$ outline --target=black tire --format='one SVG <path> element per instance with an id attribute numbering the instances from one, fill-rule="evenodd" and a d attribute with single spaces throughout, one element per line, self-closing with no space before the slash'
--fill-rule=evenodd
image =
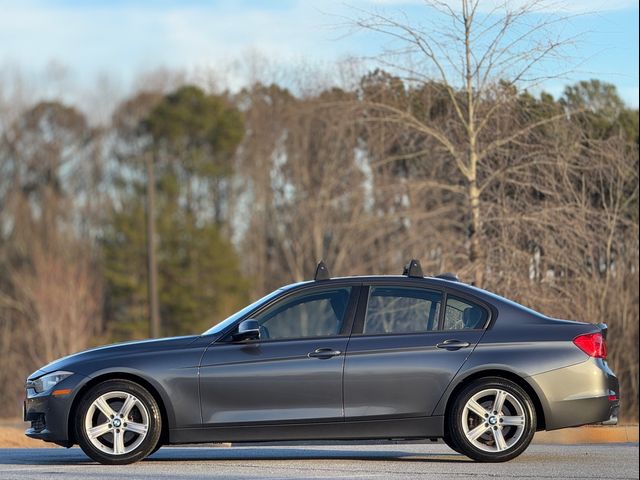
<path id="1" fill-rule="evenodd" d="M 148 456 L 150 456 L 157 452 L 163 445 L 162 442 L 159 441 L 157 444 Z"/>
<path id="2" fill-rule="evenodd" d="M 448 433 L 445 433 L 444 437 L 443 435 L 443 440 L 446 445 L 453 450 L 458 453 L 462 453 L 460 449 L 453 441 L 451 437 Z"/>
<path id="3" fill-rule="evenodd" d="M 76 438 L 80 447 L 92 459 L 102 464 L 115 465 L 121 465 L 135 463 L 145 458 L 158 448 L 162 427 L 162 419 L 159 407 L 155 399 L 145 388 L 134 382 L 126 380 L 107 380 L 91 388 L 82 398 L 75 413 L 74 422 Z M 146 410 L 148 421 L 148 425 L 145 436 L 139 445 L 127 453 L 117 454 L 110 453 L 101 450 L 92 443 L 86 431 L 85 420 L 94 401 L 103 395 L 113 392 L 122 392 L 133 395 L 137 398 Z M 106 433 L 101 441 L 108 444 L 110 436 L 113 446 L 115 433 Z M 136 406 L 131 415 L 139 414 L 141 407 Z M 123 444 L 127 441 L 124 428 L 122 428 Z M 93 415 L 103 415 L 103 413 L 94 408 Z M 114 409 L 118 409 L 118 404 L 110 400 Z M 130 437 L 137 438 L 135 433 L 126 432 Z M 129 440 L 132 447 L 134 442 Z M 122 422 L 128 421 L 125 417 Z"/>
<path id="4" fill-rule="evenodd" d="M 460 392 L 455 399 L 446 419 L 446 431 L 450 433 L 450 441 L 457 447 L 459 452 L 478 462 L 503 462 L 508 461 L 520 455 L 529 445 L 536 431 L 536 412 L 530 396 L 517 384 L 509 380 L 499 377 L 489 377 L 474 380 Z M 512 444 L 500 451 L 485 451 L 474 444 L 465 434 L 463 424 L 463 415 L 467 402 L 475 395 L 489 389 L 499 389 L 511 395 L 520 403 L 523 415 L 518 416 L 525 419 L 519 439 L 515 433 L 519 427 L 511 427 L 504 423 L 504 430 L 500 426 L 500 415 L 492 419 L 480 420 L 472 415 L 467 414 L 467 421 L 472 423 L 467 428 L 483 425 L 489 426 L 484 435 L 478 439 L 479 444 L 486 440 L 488 448 L 497 448 L 498 440 L 492 430 L 499 430 L 499 435 L 506 439 L 508 435 L 512 435 L 511 440 Z M 495 424 L 490 424 L 489 420 L 499 422 Z M 493 437 L 494 441 L 493 447 L 491 443 Z M 509 421 L 508 417 L 503 420 Z"/>

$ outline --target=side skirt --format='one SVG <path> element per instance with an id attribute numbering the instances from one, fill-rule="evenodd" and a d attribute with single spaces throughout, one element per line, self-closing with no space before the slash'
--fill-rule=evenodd
<path id="1" fill-rule="evenodd" d="M 218 442 L 257 442 L 311 440 L 360 440 L 383 439 L 417 439 L 431 437 L 442 437 L 444 433 L 444 416 L 432 416 L 379 420 L 365 420 L 342 422 L 310 423 L 258 425 L 240 425 L 220 427 L 204 427 L 171 429 L 169 443 L 176 444 Z"/>

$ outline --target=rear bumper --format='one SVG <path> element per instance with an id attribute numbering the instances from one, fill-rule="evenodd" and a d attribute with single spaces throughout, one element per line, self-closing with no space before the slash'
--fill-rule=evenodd
<path id="1" fill-rule="evenodd" d="M 545 413 L 545 429 L 550 430 L 596 423 L 616 424 L 620 405 L 618 380 L 605 361 L 601 359 L 589 358 L 586 362 L 532 376 L 528 379 L 538 395 Z"/>

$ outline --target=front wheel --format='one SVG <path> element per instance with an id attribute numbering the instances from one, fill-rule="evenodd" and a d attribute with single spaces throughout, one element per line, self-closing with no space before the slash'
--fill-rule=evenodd
<path id="1" fill-rule="evenodd" d="M 536 419 L 535 409 L 529 395 L 516 383 L 497 377 L 477 379 L 462 390 L 455 400 L 447 418 L 448 428 L 453 444 L 458 447 L 460 452 L 477 461 L 486 462 L 502 462 L 510 460 L 518 456 L 527 448 L 535 433 Z"/>
<path id="2" fill-rule="evenodd" d="M 443 435 L 443 440 L 446 445 L 453 450 L 458 453 L 462 453 L 460 449 L 453 441 L 451 437 L 448 433 L 445 433 L 444 437 Z"/>
<path id="3" fill-rule="evenodd" d="M 159 443 L 162 426 L 161 414 L 157 403 L 152 395 L 145 389 L 134 382 L 123 380 L 108 380 L 93 387 L 82 398 L 76 411 L 75 422 L 76 438 L 83 451 L 91 458 L 103 464 L 120 465 L 134 463 L 148 456 Z"/>

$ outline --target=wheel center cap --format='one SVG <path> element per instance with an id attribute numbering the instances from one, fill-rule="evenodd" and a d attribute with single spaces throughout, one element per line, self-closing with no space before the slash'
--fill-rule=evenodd
<path id="1" fill-rule="evenodd" d="M 489 416 L 489 422 L 491 425 L 495 425 L 497 422 L 497 418 L 495 416 L 491 416 L 490 418 Z"/>
<path id="2" fill-rule="evenodd" d="M 121 425 L 121 420 L 117 418 L 113 420 L 113 425 L 115 428 L 119 428 Z"/>

